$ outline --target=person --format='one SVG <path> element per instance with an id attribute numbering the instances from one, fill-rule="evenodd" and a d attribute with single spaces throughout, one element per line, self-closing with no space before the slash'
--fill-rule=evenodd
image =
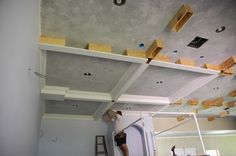
<path id="1" fill-rule="evenodd" d="M 129 152 L 128 147 L 126 143 L 126 139 L 127 135 L 124 131 L 122 131 L 124 127 L 124 120 L 122 114 L 122 112 L 120 111 L 116 111 L 115 113 L 114 111 L 114 116 L 113 120 L 115 123 L 115 132 L 119 132 L 120 133 L 116 134 L 114 139 L 115 139 L 117 145 L 120 149 L 122 152 L 123 156 L 129 156 Z"/>

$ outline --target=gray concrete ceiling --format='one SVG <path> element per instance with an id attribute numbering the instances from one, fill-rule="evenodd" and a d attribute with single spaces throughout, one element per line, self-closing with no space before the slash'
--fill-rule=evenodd
<path id="1" fill-rule="evenodd" d="M 236 1 L 234 0 L 130 0 L 126 0 L 126 5 L 118 7 L 114 5 L 112 0 L 42 0 L 41 19 L 41 30 L 42 34 L 53 37 L 62 37 L 67 39 L 66 44 L 69 46 L 85 48 L 88 42 L 95 42 L 113 45 L 113 53 L 122 54 L 126 48 L 141 50 L 146 50 L 153 40 L 159 38 L 164 40 L 165 46 L 161 53 L 171 56 L 171 62 L 175 62 L 178 58 L 188 58 L 193 59 L 197 62 L 197 66 L 201 66 L 206 63 L 218 64 L 230 56 L 236 55 Z M 66 87 L 75 90 L 101 92 L 110 92 L 111 90 L 128 68 L 130 63 L 99 58 L 52 52 L 47 53 L 46 80 L 47 85 Z M 126 92 L 128 94 L 154 96 L 169 96 L 175 92 L 186 83 L 201 75 L 183 71 L 158 67 L 150 66 L 134 83 Z M 184 99 L 198 98 L 202 100 L 226 95 L 230 91 L 236 89 L 236 77 L 234 76 L 220 77 L 199 89 Z M 81 106 L 79 110 L 73 110 L 71 105 L 77 102 L 71 101 L 58 102 L 46 101 L 46 112 L 55 113 L 78 114 L 92 114 L 100 104 L 91 102 L 90 103 L 79 101 Z M 182 4 L 189 4 L 193 7 L 194 15 L 178 33 L 170 32 L 167 28 L 168 23 Z M 114 104 L 113 109 L 136 110 L 138 111 L 143 110 L 149 111 L 160 109 L 151 105 Z M 198 49 L 187 47 L 187 44 L 197 36 L 203 37 L 209 39 L 203 46 Z M 171 111 L 191 111 L 193 107 L 185 106 L 173 106 L 168 109 Z M 214 31 L 221 26 L 225 26 L 226 30 L 220 33 Z M 86 71 L 92 74 L 90 76 L 85 76 Z M 139 43 L 144 43 L 144 47 L 139 47 Z M 156 81 L 164 81 L 158 85 Z M 177 49 L 177 53 L 172 52 Z"/>

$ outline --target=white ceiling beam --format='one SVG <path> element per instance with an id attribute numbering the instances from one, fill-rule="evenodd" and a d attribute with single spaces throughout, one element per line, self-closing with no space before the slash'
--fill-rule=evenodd
<path id="1" fill-rule="evenodd" d="M 159 105 L 169 105 L 170 103 L 170 101 L 168 97 L 164 97 L 152 96 L 148 96 L 134 95 L 130 95 L 124 94 L 120 96 L 116 102 L 119 103 L 125 103 L 138 104 L 142 104 Z"/>
<path id="2" fill-rule="evenodd" d="M 41 94 L 44 99 L 51 100 L 63 101 L 64 100 L 75 100 L 92 101 L 105 102 L 109 102 L 111 101 L 111 97 L 109 93 L 90 92 L 84 91 L 69 90 L 69 88 L 65 87 L 49 86 L 45 86 L 41 91 Z"/>
<path id="3" fill-rule="evenodd" d="M 91 115 L 71 115 L 67 114 L 69 115 L 65 114 L 57 114 L 45 113 L 42 117 L 42 119 L 67 119 L 72 120 L 70 119 L 77 120 L 93 120 L 93 116 Z"/>
<path id="4" fill-rule="evenodd" d="M 218 73 L 217 75 L 203 76 L 197 78 L 191 81 L 178 90 L 173 94 L 169 97 L 171 103 L 176 102 L 176 101 L 185 97 L 189 95 L 203 86 L 215 79 L 219 76 Z"/>
<path id="5" fill-rule="evenodd" d="M 125 92 L 135 81 L 145 70 L 148 66 L 148 64 L 137 64 L 133 63 L 124 74 L 120 79 L 116 85 L 115 85 L 111 91 L 111 93 L 112 99 L 116 101 L 124 92 L 125 94 Z"/>
<path id="6" fill-rule="evenodd" d="M 54 52 L 58 52 L 71 54 L 80 55 L 88 56 L 92 57 L 103 58 L 115 60 L 130 62 L 137 63 L 145 63 L 146 61 L 146 59 L 145 58 L 133 57 L 117 54 L 104 52 L 99 52 L 86 49 L 77 48 L 64 46 L 55 45 L 40 43 L 39 46 L 41 50 L 47 50 L 47 52 L 53 51 Z"/>
<path id="7" fill-rule="evenodd" d="M 212 74 L 210 75 L 219 74 L 220 72 L 220 71 L 209 69 L 207 69 L 195 66 L 191 66 L 179 64 L 168 62 L 159 61 L 155 60 L 152 60 L 150 63 L 150 65 L 161 67 L 163 67 L 168 68 L 181 70 L 193 72 L 205 74 Z"/>
<path id="8" fill-rule="evenodd" d="M 96 120 L 102 117 L 102 116 L 108 109 L 112 107 L 112 106 L 115 102 L 121 95 L 125 93 L 125 92 L 134 82 L 145 70 L 148 66 L 148 64 L 137 64 L 133 63 L 120 79 L 116 85 L 114 87 L 111 92 L 112 102 L 109 102 L 111 103 L 101 105 L 98 109 L 94 114 L 94 119 L 96 119 Z"/>

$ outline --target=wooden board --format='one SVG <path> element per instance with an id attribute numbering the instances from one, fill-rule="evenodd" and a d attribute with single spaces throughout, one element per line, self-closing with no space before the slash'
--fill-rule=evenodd
<path id="1" fill-rule="evenodd" d="M 187 101 L 187 104 L 194 106 L 198 105 L 199 101 L 198 99 L 191 99 Z"/>
<path id="2" fill-rule="evenodd" d="M 157 54 L 155 58 L 153 59 L 155 60 L 167 62 L 170 62 L 170 56 L 161 54 Z"/>
<path id="3" fill-rule="evenodd" d="M 205 64 L 201 67 L 203 68 L 215 70 L 220 70 L 219 67 L 220 66 L 209 64 Z"/>
<path id="4" fill-rule="evenodd" d="M 109 45 L 102 44 L 90 42 L 88 45 L 88 49 L 90 50 L 103 52 L 107 52 L 111 53 L 112 51 L 112 47 Z"/>
<path id="5" fill-rule="evenodd" d="M 217 118 L 215 116 L 208 116 L 208 121 L 213 121 Z"/>
<path id="6" fill-rule="evenodd" d="M 181 58 L 179 59 L 174 63 L 179 64 L 181 64 L 191 66 L 195 66 L 195 61 L 193 60 Z"/>
<path id="7" fill-rule="evenodd" d="M 179 121 L 179 122 L 184 120 L 186 117 L 185 115 L 182 115 L 177 117 L 177 121 Z"/>
<path id="8" fill-rule="evenodd" d="M 43 36 L 40 36 L 39 42 L 42 43 L 49 44 L 58 45 L 65 46 L 65 44 L 66 40 L 63 38 L 57 38 L 41 35 Z"/>
<path id="9" fill-rule="evenodd" d="M 232 91 L 227 95 L 231 97 L 236 97 L 236 90 Z"/>
<path id="10" fill-rule="evenodd" d="M 236 64 L 236 56 L 232 56 L 219 65 L 220 70 L 224 71 L 232 67 Z"/>
<path id="11" fill-rule="evenodd" d="M 175 103 L 174 101 L 174 104 L 179 105 L 181 105 L 183 101 L 181 98 L 179 101 L 178 99 Z"/>
<path id="12" fill-rule="evenodd" d="M 234 107 L 236 106 L 236 102 L 235 101 L 232 101 L 225 103 L 225 106 L 229 108 Z"/>
<path id="13" fill-rule="evenodd" d="M 137 57 L 145 58 L 145 52 L 144 51 L 140 51 L 136 50 L 126 49 L 126 52 L 125 50 L 124 55 L 130 56 Z"/>
<path id="14" fill-rule="evenodd" d="M 159 52 L 164 48 L 164 42 L 163 41 L 159 39 L 160 40 L 155 40 L 147 50 L 145 53 L 146 58 L 153 59 L 154 59 Z"/>
<path id="15" fill-rule="evenodd" d="M 207 107 L 211 107 L 215 106 L 219 107 L 223 105 L 224 99 L 223 97 L 219 97 L 221 98 L 212 99 L 203 101 L 202 104 L 204 108 L 204 106 Z"/>
<path id="16" fill-rule="evenodd" d="M 182 5 L 175 15 L 171 20 L 168 25 L 168 27 L 172 30 L 170 31 L 178 32 L 187 22 L 193 14 L 192 7 L 189 5 L 185 4 L 183 5 Z"/>
<path id="17" fill-rule="evenodd" d="M 229 111 L 224 111 L 220 113 L 219 116 L 221 117 L 225 117 L 229 115 Z"/>

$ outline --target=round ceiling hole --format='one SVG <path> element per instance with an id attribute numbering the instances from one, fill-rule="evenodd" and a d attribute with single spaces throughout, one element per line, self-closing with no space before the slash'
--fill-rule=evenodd
<path id="1" fill-rule="evenodd" d="M 163 82 L 161 79 L 160 81 L 156 81 L 156 84 L 162 84 Z"/>
<path id="2" fill-rule="evenodd" d="M 201 59 L 205 57 L 203 55 L 199 57 L 201 58 Z"/>
<path id="3" fill-rule="evenodd" d="M 114 0 L 114 4 L 118 6 L 121 6 L 125 4 L 126 2 L 126 0 Z"/>
<path id="4" fill-rule="evenodd" d="M 145 46 L 144 43 L 140 43 L 138 46 L 140 47 L 138 48 L 143 48 Z"/>
<path id="5" fill-rule="evenodd" d="M 227 28 L 224 26 L 220 26 L 220 27 L 216 29 L 216 33 L 218 33 L 222 32 Z"/>
<path id="6" fill-rule="evenodd" d="M 174 50 L 173 53 L 176 53 L 174 54 L 178 53 L 178 50 Z"/>

